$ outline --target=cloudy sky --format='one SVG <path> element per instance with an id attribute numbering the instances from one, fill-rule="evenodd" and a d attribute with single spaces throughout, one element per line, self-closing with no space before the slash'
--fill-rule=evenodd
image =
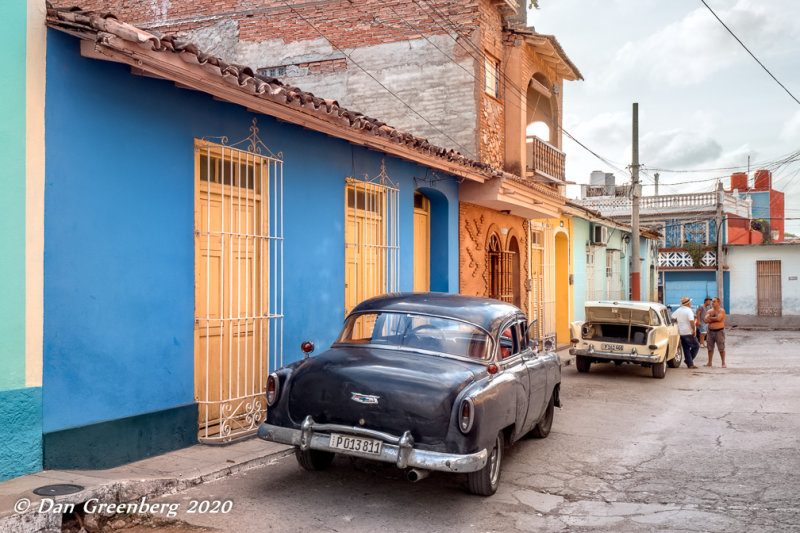
<path id="1" fill-rule="evenodd" d="M 643 179 L 645 196 L 654 193 L 652 174 L 660 168 L 660 194 L 713 190 L 715 176 L 730 176 L 731 170 L 674 173 L 665 170 L 695 170 L 746 167 L 748 154 L 754 170 L 800 150 L 800 106 L 766 73 L 713 16 L 700 0 L 540 0 L 541 9 L 529 12 L 529 21 L 538 32 L 555 35 L 586 80 L 564 83 L 564 129 L 622 171 L 615 170 L 564 136 L 568 180 L 586 184 L 593 169 L 616 173 L 618 183 L 631 180 L 624 170 L 631 160 L 631 103 L 639 102 L 640 163 L 646 167 Z M 782 84 L 800 100 L 800 2 L 796 0 L 706 0 L 709 5 Z M 800 157 L 797 162 L 777 168 L 773 176 L 774 187 L 786 193 L 786 217 L 800 217 Z M 800 235 L 800 220 L 786 221 L 786 229 Z M 568 196 L 577 196 L 577 187 L 569 187 Z"/>

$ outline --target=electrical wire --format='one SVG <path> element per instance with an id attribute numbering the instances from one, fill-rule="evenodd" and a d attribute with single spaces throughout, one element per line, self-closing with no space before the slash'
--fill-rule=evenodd
<path id="1" fill-rule="evenodd" d="M 468 156 L 474 159 L 473 151 L 466 148 L 456 141 L 446 133 L 437 127 L 417 111 L 352 58 L 351 54 L 349 54 L 336 44 L 323 32 L 307 18 L 300 13 L 286 0 L 281 0 L 282 3 L 327 41 L 330 45 L 345 56 L 354 65 L 366 74 L 379 85 L 407 108 L 419 117 L 434 129 L 452 142 Z"/>
<path id="2" fill-rule="evenodd" d="M 700 0 L 705 6 L 720 23 L 739 43 L 750 55 L 772 78 L 796 103 L 800 104 L 800 102 L 770 71 L 749 49 L 739 38 L 720 18 L 706 2 L 705 0 Z"/>

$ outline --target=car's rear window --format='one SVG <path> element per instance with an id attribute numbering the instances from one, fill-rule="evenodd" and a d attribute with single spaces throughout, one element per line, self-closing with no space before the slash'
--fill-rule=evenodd
<path id="1" fill-rule="evenodd" d="M 392 312 L 352 314 L 347 320 L 337 342 L 342 343 L 368 344 L 422 350 L 476 359 L 486 359 L 492 354 L 492 344 L 489 335 L 478 327 L 452 319 L 422 315 Z"/>
<path id="2" fill-rule="evenodd" d="M 621 323 L 628 323 L 644 325 L 658 325 L 659 321 L 649 309 L 637 309 L 615 306 L 592 306 L 586 308 L 586 313 L 587 321 L 594 322 Z"/>

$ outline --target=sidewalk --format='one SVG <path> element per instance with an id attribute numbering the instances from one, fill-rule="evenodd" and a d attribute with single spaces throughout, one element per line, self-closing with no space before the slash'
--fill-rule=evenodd
<path id="1" fill-rule="evenodd" d="M 92 498 L 96 498 L 101 502 L 133 502 L 145 496 L 149 499 L 164 494 L 177 492 L 202 483 L 222 478 L 252 468 L 268 464 L 291 453 L 293 448 L 278 444 L 251 438 L 246 440 L 222 446 L 197 445 L 136 462 L 105 470 L 62 471 L 58 470 L 45 471 L 0 482 L 0 531 L 6 533 L 61 532 L 62 513 L 58 511 L 58 504 L 81 504 Z M 83 491 L 63 496 L 39 496 L 31 492 L 36 488 L 53 484 L 75 484 L 84 487 Z M 23 498 L 30 503 L 28 510 L 21 513 L 15 513 L 15 505 L 26 506 L 25 502 L 19 503 Z M 40 505 L 44 512 L 39 512 Z"/>

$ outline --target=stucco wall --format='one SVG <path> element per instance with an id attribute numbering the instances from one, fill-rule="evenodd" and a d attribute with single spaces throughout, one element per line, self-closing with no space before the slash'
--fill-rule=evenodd
<path id="1" fill-rule="evenodd" d="M 502 249 L 506 250 L 511 237 L 516 237 L 520 251 L 520 276 L 517 282 L 521 301 L 519 306 L 528 313 L 528 292 L 525 281 L 529 279 L 527 221 L 520 217 L 502 213 L 480 206 L 462 202 L 459 209 L 460 215 L 459 227 L 460 255 L 460 292 L 463 294 L 488 297 L 489 293 L 489 268 L 487 250 L 489 238 L 493 232 L 498 235 Z"/>
<path id="2" fill-rule="evenodd" d="M 730 267 L 732 289 L 731 294 L 731 314 L 742 315 L 757 315 L 757 261 L 764 260 L 781 260 L 782 315 L 800 315 L 800 245 L 782 245 L 734 246 L 728 247 L 728 260 Z"/>
<path id="3" fill-rule="evenodd" d="M 3 429 L 3 437 L 0 441 L 0 481 L 10 478 L 42 470 L 42 429 L 41 425 L 42 413 L 42 389 L 38 387 L 28 387 L 28 388 L 0 391 L 0 425 Z"/>
<path id="4" fill-rule="evenodd" d="M 248 136 L 253 113 L 198 92 L 180 89 L 168 82 L 132 75 L 126 66 L 80 58 L 78 40 L 51 30 L 48 35 L 48 82 L 60 90 L 48 92 L 45 238 L 44 425 L 48 432 L 166 409 L 194 402 L 194 138 L 226 136 L 233 142 Z M 400 187 L 400 290 L 411 290 L 413 283 L 413 190 L 424 186 L 439 192 L 445 205 L 446 243 L 439 242 L 437 253 L 444 254 L 442 270 L 431 275 L 432 282 L 452 292 L 458 291 L 458 182 L 440 173 L 436 181 L 425 168 L 263 116 L 258 117 L 261 137 L 271 150 L 284 153 L 284 282 L 283 363 L 301 358 L 300 342 L 311 339 L 320 349 L 334 341 L 344 317 L 344 177 L 376 176 L 384 159 L 388 176 Z"/>
<path id="5" fill-rule="evenodd" d="M 0 2 L 0 41 L 2 45 L 4 61 L 11 74 L 0 77 L 0 163 L 3 169 L 0 173 L 0 262 L 0 391 L 25 387 L 25 213 L 26 185 L 25 164 L 26 40 L 26 2 Z"/>

